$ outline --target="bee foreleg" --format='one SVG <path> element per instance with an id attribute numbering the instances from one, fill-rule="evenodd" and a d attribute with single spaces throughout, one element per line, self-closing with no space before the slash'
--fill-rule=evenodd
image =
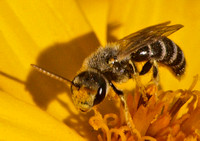
<path id="1" fill-rule="evenodd" d="M 132 134 L 135 133 L 136 133 L 136 134 L 140 139 L 140 135 L 139 132 L 135 129 L 135 125 L 134 124 L 131 116 L 129 112 L 128 106 L 124 95 L 123 92 L 117 89 L 112 82 L 109 82 L 110 85 L 115 92 L 119 97 L 121 102 L 121 104 L 124 110 L 124 114 L 127 125 L 130 129 Z"/>
<path id="2" fill-rule="evenodd" d="M 123 95 L 123 92 L 117 89 L 112 82 L 109 82 L 109 84 L 115 92 L 116 94 L 120 96 L 121 95 Z"/>
<path id="3" fill-rule="evenodd" d="M 135 134 L 139 140 L 141 137 L 141 136 L 139 132 L 135 127 L 135 125 L 132 119 L 132 117 L 129 111 L 127 103 L 125 98 L 124 95 L 119 95 L 121 103 L 121 107 L 122 106 L 124 110 L 124 114 L 127 126 L 129 127 L 132 135 L 134 135 Z"/>

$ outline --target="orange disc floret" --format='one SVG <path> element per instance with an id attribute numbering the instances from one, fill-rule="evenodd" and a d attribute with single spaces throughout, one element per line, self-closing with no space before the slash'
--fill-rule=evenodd
<path id="1" fill-rule="evenodd" d="M 158 90 L 156 85 L 152 84 L 145 86 L 140 91 L 140 87 L 136 87 L 134 94 L 128 94 L 126 102 L 127 102 L 131 123 L 132 121 L 134 125 L 132 130 L 124 118 L 124 112 L 122 112 L 118 115 L 111 113 L 107 114 L 103 116 L 95 109 L 95 116 L 91 117 L 89 122 L 92 127 L 96 130 L 101 129 L 103 134 L 97 136 L 100 141 L 136 141 L 145 140 L 156 141 L 154 140 L 160 141 L 167 140 L 165 141 L 193 140 L 195 141 L 200 140 L 200 91 L 193 90 L 198 78 L 196 77 L 194 81 L 188 90 L 184 90 L 168 91 Z M 124 110 L 124 106 L 121 106 L 120 110 Z M 145 92 L 142 95 L 141 92 Z M 146 95 L 144 99 L 142 98 Z"/>

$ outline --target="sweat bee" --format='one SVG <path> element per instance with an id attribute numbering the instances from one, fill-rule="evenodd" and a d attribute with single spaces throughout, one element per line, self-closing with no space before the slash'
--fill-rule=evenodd
<path id="1" fill-rule="evenodd" d="M 93 106 L 98 104 L 103 101 L 109 92 L 112 88 L 117 95 L 122 96 L 123 92 L 115 87 L 113 82 L 117 83 L 121 83 L 125 82 L 130 79 L 134 78 L 135 75 L 143 75 L 147 73 L 152 67 L 153 73 L 152 77 L 157 80 L 158 74 L 158 70 L 157 63 L 161 63 L 170 68 L 176 77 L 180 76 L 184 73 L 186 64 L 185 58 L 183 53 L 181 49 L 171 40 L 167 37 L 178 30 L 184 26 L 180 24 L 173 25 L 169 25 L 170 22 L 163 23 L 148 27 L 131 34 L 113 43 L 108 44 L 104 47 L 99 47 L 97 50 L 84 60 L 82 67 L 79 72 L 72 81 L 62 77 L 58 75 L 47 71 L 35 65 L 32 65 L 35 69 L 51 77 L 67 83 L 71 85 L 72 98 L 75 105 L 80 111 L 85 112 L 89 111 Z M 143 62 L 146 61 L 146 62 L 139 73 L 137 67 L 134 62 Z"/>

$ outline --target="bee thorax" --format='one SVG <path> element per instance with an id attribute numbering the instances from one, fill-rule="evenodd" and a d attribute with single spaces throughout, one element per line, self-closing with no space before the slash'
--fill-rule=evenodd
<path id="1" fill-rule="evenodd" d="M 111 46 L 111 47 L 108 46 L 104 48 L 100 47 L 98 50 L 85 60 L 85 63 L 84 63 L 87 68 L 91 68 L 96 70 L 103 74 L 108 80 L 108 81 L 123 82 L 124 82 L 131 78 L 131 77 L 133 73 L 132 65 L 130 64 L 128 58 L 126 61 L 126 59 L 119 62 L 116 59 L 119 51 L 117 47 L 115 47 Z"/>

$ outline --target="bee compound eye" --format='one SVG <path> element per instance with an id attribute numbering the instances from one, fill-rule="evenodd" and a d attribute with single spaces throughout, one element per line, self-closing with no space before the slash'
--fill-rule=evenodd
<path id="1" fill-rule="evenodd" d="M 106 84 L 102 84 L 104 85 L 100 86 L 95 97 L 94 101 L 93 106 L 99 104 L 102 100 L 103 102 L 104 97 L 105 99 L 106 91 Z"/>

